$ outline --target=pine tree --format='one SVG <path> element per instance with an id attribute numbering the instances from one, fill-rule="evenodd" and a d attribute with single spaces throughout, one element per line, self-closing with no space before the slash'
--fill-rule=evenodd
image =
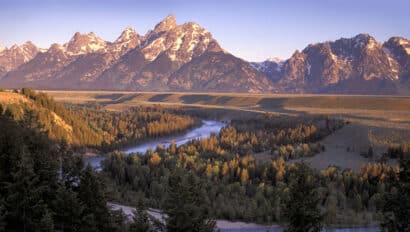
<path id="1" fill-rule="evenodd" d="M 147 232 L 151 231 L 151 230 L 147 213 L 143 202 L 142 199 L 140 199 L 137 206 L 136 211 L 133 212 L 133 223 L 131 223 L 129 230 L 131 232 Z"/>
<path id="2" fill-rule="evenodd" d="M 9 224 L 8 230 L 25 231 L 32 231 L 41 228 L 41 220 L 43 215 L 46 211 L 46 206 L 42 198 L 41 198 L 44 191 L 44 186 L 42 186 L 37 175 L 34 173 L 32 161 L 27 157 L 23 157 L 19 165 L 17 172 L 13 174 L 13 182 L 8 184 L 8 196 L 6 200 L 7 208 L 11 211 L 8 211 L 7 216 Z"/>
<path id="3" fill-rule="evenodd" d="M 318 206 L 320 200 L 317 193 L 317 184 L 314 179 L 314 175 L 309 167 L 304 163 L 297 163 L 290 178 L 294 178 L 289 188 L 289 199 L 286 203 L 285 211 L 285 215 L 288 221 L 288 224 L 285 231 L 290 232 L 304 232 L 306 231 L 317 232 L 321 231 L 323 217 Z"/>
<path id="4" fill-rule="evenodd" d="M 41 219 L 40 224 L 39 231 L 44 232 L 53 232 L 54 230 L 54 223 L 53 218 L 51 212 L 47 209 L 46 209 Z"/>
<path id="5" fill-rule="evenodd" d="M 410 159 L 402 159 L 400 162 L 400 166 L 399 179 L 394 182 L 393 187 L 396 191 L 386 194 L 384 198 L 385 203 L 382 209 L 383 215 L 383 220 L 381 223 L 382 228 L 390 232 L 403 231 L 410 231 L 410 191 Z"/>
<path id="6" fill-rule="evenodd" d="M 98 231 L 110 231 L 111 223 L 107 206 L 107 203 L 104 191 L 104 186 L 101 180 L 97 177 L 95 173 L 89 164 L 82 172 L 80 176 L 80 183 L 78 187 L 78 196 L 80 200 L 84 206 L 84 212 L 86 216 L 90 222 L 94 221 L 97 226 Z M 92 223 L 90 226 L 94 224 Z"/>
<path id="7" fill-rule="evenodd" d="M 0 232 L 5 231 L 6 225 L 6 215 L 7 213 L 5 205 L 4 200 L 0 198 Z"/>
<path id="8" fill-rule="evenodd" d="M 209 219 L 207 205 L 205 205 L 204 196 L 201 191 L 202 189 L 202 183 L 200 183 L 192 173 L 185 175 L 182 170 L 178 169 L 169 177 L 168 197 L 166 203 L 165 212 L 168 216 L 166 221 L 167 225 L 166 224 L 167 231 L 172 232 L 176 231 L 183 232 L 212 232 L 215 228 L 215 221 Z"/>
<path id="9" fill-rule="evenodd" d="M 80 203 L 76 193 L 70 189 L 66 189 L 62 184 L 57 190 L 56 195 L 56 199 L 54 203 L 55 207 L 55 227 L 62 231 L 68 232 L 75 231 L 79 231 L 82 226 L 83 219 L 84 215 L 84 206 Z"/>

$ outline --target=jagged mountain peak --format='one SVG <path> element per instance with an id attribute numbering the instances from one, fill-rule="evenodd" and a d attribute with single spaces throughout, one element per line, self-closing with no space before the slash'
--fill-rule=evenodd
<path id="1" fill-rule="evenodd" d="M 65 52 L 65 47 L 62 45 L 57 43 L 53 43 L 47 51 L 47 52 L 51 53 L 49 52 L 54 52 L 61 51 Z"/>
<path id="2" fill-rule="evenodd" d="M 177 25 L 176 18 L 171 14 L 169 15 L 159 23 L 155 26 L 154 31 L 158 33 L 158 32 L 167 31 L 168 31 L 176 27 Z"/>
<path id="3" fill-rule="evenodd" d="M 389 47 L 391 48 L 395 47 L 398 48 L 408 55 L 410 55 L 410 41 L 407 39 L 403 37 L 391 37 L 389 40 L 384 43 L 384 47 L 389 48 Z"/>
<path id="4" fill-rule="evenodd" d="M 138 34 L 135 29 L 131 27 L 128 27 L 124 29 L 124 30 L 121 34 L 115 41 L 115 43 L 123 43 L 129 41 L 138 37 Z"/>
<path id="5" fill-rule="evenodd" d="M 371 49 L 375 48 L 378 44 L 378 43 L 375 38 L 371 36 L 368 34 L 359 34 L 352 38 L 355 47 L 366 48 L 364 47 Z"/>
<path id="6" fill-rule="evenodd" d="M 105 51 L 106 49 L 107 42 L 99 37 L 93 32 L 91 32 L 87 34 L 81 34 L 80 32 L 76 32 L 74 35 L 67 44 L 63 45 L 66 49 L 68 55 L 80 55 L 94 52 L 98 52 Z"/>
<path id="7" fill-rule="evenodd" d="M 212 37 L 211 33 L 206 30 L 196 23 L 192 22 L 188 22 L 181 25 L 176 25 L 175 19 L 173 16 L 169 16 L 155 27 L 153 31 L 148 32 L 142 44 L 142 52 L 146 60 L 153 61 L 162 54 L 165 53 L 171 61 L 182 62 L 186 62 L 206 51 L 212 51 L 217 52 L 222 50 L 215 40 Z"/>

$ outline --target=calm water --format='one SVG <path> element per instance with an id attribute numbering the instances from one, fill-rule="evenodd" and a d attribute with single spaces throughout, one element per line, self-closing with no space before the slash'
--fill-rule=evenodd
<path id="1" fill-rule="evenodd" d="M 169 147 L 173 140 L 178 146 L 186 143 L 192 140 L 197 139 L 209 138 L 213 133 L 218 134 L 219 132 L 226 124 L 222 122 L 210 120 L 203 120 L 201 126 L 197 128 L 191 130 L 181 135 L 171 136 L 150 141 L 151 142 L 144 143 L 124 150 L 124 153 L 128 154 L 133 153 L 144 153 L 150 148 L 154 149 L 159 146 Z M 97 156 L 95 157 L 85 157 L 84 160 L 86 164 L 90 164 L 95 170 L 101 170 L 101 162 L 106 158 L 102 156 Z"/>

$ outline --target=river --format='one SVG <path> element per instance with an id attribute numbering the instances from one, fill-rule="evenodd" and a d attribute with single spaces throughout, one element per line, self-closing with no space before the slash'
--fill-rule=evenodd
<path id="1" fill-rule="evenodd" d="M 186 143 L 192 140 L 196 139 L 200 139 L 209 138 L 213 133 L 218 134 L 219 132 L 226 124 L 222 122 L 218 121 L 210 120 L 202 120 L 202 125 L 199 127 L 190 130 L 182 134 L 171 136 L 164 137 L 157 139 L 128 148 L 122 151 L 126 154 L 137 153 L 144 153 L 150 148 L 154 149 L 159 146 L 169 147 L 173 140 L 178 146 Z M 89 164 L 96 170 L 99 171 L 101 170 L 101 163 L 105 158 L 105 156 L 91 156 L 89 157 L 84 157 L 84 161 L 86 165 Z"/>

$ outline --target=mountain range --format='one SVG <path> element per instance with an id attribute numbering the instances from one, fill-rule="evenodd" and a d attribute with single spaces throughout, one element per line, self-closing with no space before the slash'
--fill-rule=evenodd
<path id="1" fill-rule="evenodd" d="M 30 42 L 8 48 L 0 48 L 0 87 L 7 88 L 29 87 L 43 89 L 117 90 L 155 91 L 241 92 L 258 93 L 331 93 L 354 94 L 391 94 L 406 95 L 410 93 L 410 41 L 401 37 L 393 37 L 381 44 L 368 34 L 360 34 L 352 38 L 342 38 L 337 40 L 311 44 L 301 51 L 296 51 L 288 60 L 270 59 L 263 62 L 248 62 L 235 56 L 224 50 L 208 31 L 196 23 L 190 22 L 179 25 L 171 14 L 144 35 L 139 35 L 133 28 L 126 28 L 116 40 L 111 42 L 102 39 L 93 33 L 83 34 L 77 32 L 66 44 L 53 44 L 47 49 L 40 49 Z"/>

